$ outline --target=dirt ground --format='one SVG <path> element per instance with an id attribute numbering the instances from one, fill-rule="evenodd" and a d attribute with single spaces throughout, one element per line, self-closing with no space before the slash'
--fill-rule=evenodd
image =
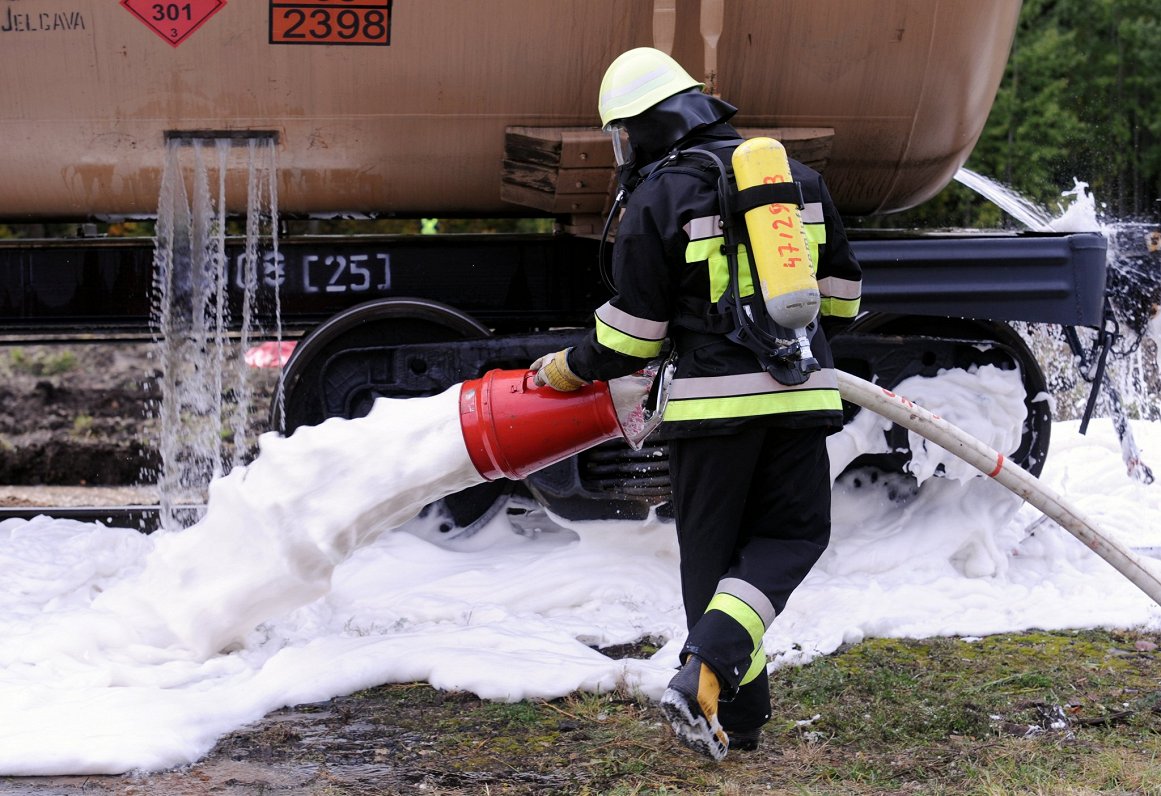
<path id="1" fill-rule="evenodd" d="M 158 502 L 154 485 L 159 464 L 157 407 L 159 368 L 153 342 L 34 345 L 5 344 L 0 340 L 0 507 L 152 504 Z M 249 427 L 249 441 L 267 429 L 271 394 L 277 378 L 272 371 L 252 371 L 248 382 L 253 395 Z M 229 437 L 221 445 L 227 456 L 233 453 Z"/>
<path id="2" fill-rule="evenodd" d="M 124 486 L 139 483 L 142 473 L 157 465 L 151 439 L 152 423 L 146 418 L 149 395 L 145 386 L 154 378 L 150 344 L 117 345 L 95 344 L 62 346 L 4 346 L 0 354 L 0 485 Z"/>
<path id="3" fill-rule="evenodd" d="M 0 778 L 0 792 L 20 796 L 91 794 L 206 796 L 210 794 L 298 794 L 316 796 L 429 793 L 440 794 L 554 794 L 614 792 L 624 773 L 616 767 L 595 766 L 585 750 L 615 741 L 602 719 L 575 714 L 567 704 L 538 706 L 550 725 L 510 707 L 483 702 L 470 695 L 440 692 L 423 685 L 384 686 L 322 703 L 285 708 L 222 738 L 207 757 L 193 765 L 158 773 L 131 773 L 121 776 L 92 776 Z M 656 708 L 631 700 L 611 699 L 609 709 L 624 712 L 654 739 L 658 748 L 679 756 L 684 753 L 661 724 L 662 718 Z"/>

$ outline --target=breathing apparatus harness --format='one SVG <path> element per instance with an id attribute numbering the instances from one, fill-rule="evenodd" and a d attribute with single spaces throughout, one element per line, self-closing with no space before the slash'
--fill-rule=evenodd
<path id="1" fill-rule="evenodd" d="M 723 160 L 717 151 L 740 146 L 746 140 L 738 138 L 718 141 L 671 152 L 659 161 L 641 170 L 640 176 L 632 175 L 627 168 L 620 176 L 618 190 L 603 230 L 599 254 L 602 277 L 611 290 L 613 286 L 607 270 L 604 249 L 613 219 L 628 196 L 636 187 L 663 172 L 677 170 L 705 178 L 711 169 L 681 162 L 691 157 L 708 163 L 716 173 L 720 220 L 724 241 L 720 251 L 726 258 L 729 278 L 725 291 L 704 317 L 706 332 L 723 335 L 754 353 L 762 367 L 781 384 L 792 387 L 802 384 L 821 367 L 810 351 L 809 337 L 818 323 L 817 316 L 808 326 L 805 334 L 781 325 L 770 316 L 759 288 L 760 280 L 755 257 L 747 255 L 744 262 L 754 289 L 747 295 L 741 296 L 739 274 L 742 264 L 738 252 L 744 252 L 747 240 L 745 212 L 773 203 L 794 204 L 800 212 L 805 205 L 801 184 L 797 181 L 760 184 L 740 190 L 736 186 L 732 165 Z"/>

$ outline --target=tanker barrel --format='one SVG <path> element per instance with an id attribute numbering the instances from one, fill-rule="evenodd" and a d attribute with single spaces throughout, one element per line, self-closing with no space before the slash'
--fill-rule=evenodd
<path id="1" fill-rule="evenodd" d="M 19 0 L 0 9 L 0 73 L 5 75 L 0 130 L 6 153 L 0 165 L 0 219 L 105 218 L 156 214 L 167 142 L 276 140 L 280 208 L 287 216 L 581 216 L 602 214 L 616 180 L 595 105 L 602 73 L 618 54 L 648 44 L 667 50 L 693 75 L 713 74 L 716 92 L 741 110 L 732 121 L 743 135 L 765 134 L 783 141 L 793 157 L 824 172 L 840 212 L 866 216 L 913 207 L 940 192 L 967 158 L 985 123 L 1001 79 L 1018 18 L 1021 0 L 937 0 L 909 5 L 904 15 L 891 0 L 783 0 L 773 16 L 765 0 L 676 4 L 662 26 L 653 27 L 659 6 L 651 0 L 590 0 L 578 4 L 428 0 L 420 4 L 365 0 L 357 4 L 252 2 L 168 4 L 90 0 Z M 233 165 L 227 190 L 236 208 L 244 166 Z M 165 5 L 166 23 L 157 22 L 150 10 Z"/>

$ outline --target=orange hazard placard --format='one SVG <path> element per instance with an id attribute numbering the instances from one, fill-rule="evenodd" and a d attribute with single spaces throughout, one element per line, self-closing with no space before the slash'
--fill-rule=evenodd
<path id="1" fill-rule="evenodd" d="M 143 22 L 159 36 L 176 48 L 226 4 L 226 0 L 186 0 L 182 2 L 157 2 L 153 0 L 121 0 L 120 4 Z"/>
<path id="2" fill-rule="evenodd" d="M 357 45 L 389 45 L 392 0 L 270 0 L 270 44 Z"/>

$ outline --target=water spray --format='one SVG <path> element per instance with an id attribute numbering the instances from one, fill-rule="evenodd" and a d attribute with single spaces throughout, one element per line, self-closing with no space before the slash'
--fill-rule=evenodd
<path id="1" fill-rule="evenodd" d="M 1161 579 L 1140 556 L 1103 532 L 1062 496 L 982 441 L 904 397 L 845 372 L 838 371 L 839 390 L 843 399 L 876 413 L 916 433 L 960 458 L 1038 509 L 1082 542 L 1148 595 L 1155 602 L 1161 606 Z"/>
<path id="2" fill-rule="evenodd" d="M 1009 188 L 962 167 L 955 175 L 955 180 L 974 191 L 1035 232 L 1098 231 L 1110 241 L 1109 260 L 1109 278 L 1114 282 L 1105 289 L 1104 318 L 1090 351 L 1086 352 L 1074 327 L 1063 327 L 1065 340 L 1078 364 L 1082 376 L 1092 387 L 1081 419 L 1080 434 L 1085 434 L 1099 398 L 1103 392 L 1122 451 L 1122 457 L 1129 475 L 1141 483 L 1152 484 L 1155 476 L 1141 457 L 1133 435 L 1119 390 L 1106 376 L 1107 358 L 1120 334 L 1116 310 L 1125 311 L 1117 300 L 1116 269 L 1124 258 L 1114 252 L 1117 227 L 1103 224 L 1097 220 L 1095 202 L 1088 190 L 1088 184 L 1074 178 L 1074 189 L 1062 192 L 1062 197 L 1071 197 L 1071 203 L 1057 217 Z M 1148 319 L 1157 315 L 1155 302 L 1145 301 L 1149 308 L 1130 312 L 1138 339 L 1145 335 Z M 1145 237 L 1145 247 L 1151 254 L 1161 250 L 1161 231 Z"/>

